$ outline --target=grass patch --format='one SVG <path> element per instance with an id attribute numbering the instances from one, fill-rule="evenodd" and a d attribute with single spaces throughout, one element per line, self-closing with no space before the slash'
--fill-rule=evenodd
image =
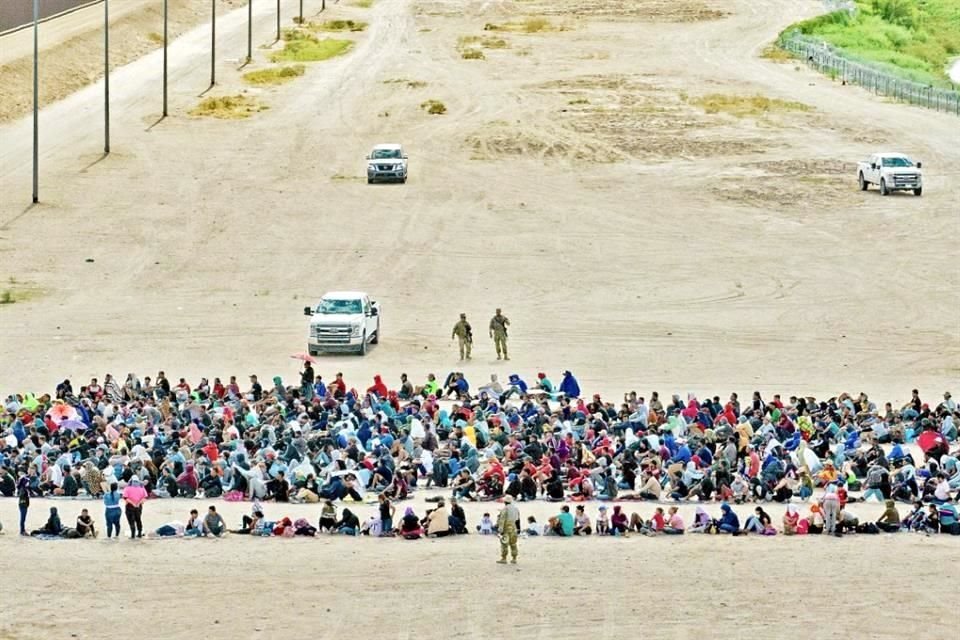
<path id="1" fill-rule="evenodd" d="M 513 21 L 501 24 L 491 23 L 484 24 L 484 31 L 512 32 L 517 33 L 537 33 L 568 30 L 566 27 L 555 25 L 545 18 L 539 17 L 529 17 L 521 21 Z"/>
<path id="2" fill-rule="evenodd" d="M 357 7 L 364 8 L 371 8 L 373 4 L 373 0 L 355 0 L 352 4 Z"/>
<path id="3" fill-rule="evenodd" d="M 789 63 L 794 61 L 795 59 L 789 52 L 775 44 L 769 44 L 761 53 L 760 57 L 778 63 Z"/>
<path id="4" fill-rule="evenodd" d="M 419 106 L 429 114 L 434 115 L 441 115 L 446 113 L 447 109 L 444 103 L 434 99 L 424 101 L 424 102 Z"/>
<path id="5" fill-rule="evenodd" d="M 147 39 L 151 42 L 155 44 L 162 44 L 164 40 L 162 34 L 157 32 L 151 32 L 147 34 Z"/>
<path id="6" fill-rule="evenodd" d="M 314 31 L 341 32 L 359 32 L 363 31 L 367 28 L 368 23 L 362 21 L 346 20 L 330 20 L 317 23 L 310 22 L 306 27 Z"/>
<path id="7" fill-rule="evenodd" d="M 580 97 L 582 98 L 571 99 L 573 100 L 568 101 L 568 105 L 585 105 L 590 104 L 589 99 Z"/>
<path id="8" fill-rule="evenodd" d="M 761 116 L 777 112 L 803 112 L 810 111 L 811 107 L 800 102 L 780 100 L 759 95 L 751 96 L 742 96 L 722 94 L 711 94 L 690 99 L 690 103 L 703 108 L 706 113 L 711 114 L 725 113 L 736 117 Z"/>
<path id="9" fill-rule="evenodd" d="M 36 297 L 42 293 L 42 289 L 20 286 L 16 287 L 6 288 L 0 292 L 0 305 L 11 305 L 20 302 L 24 302 Z M 11 285 L 16 283 L 15 278 L 10 278 Z"/>
<path id="10" fill-rule="evenodd" d="M 820 16 L 794 25 L 790 30 L 798 29 L 804 34 L 822 39 L 860 59 L 884 68 L 904 78 L 940 86 L 950 86 L 947 69 L 950 60 L 960 54 L 960 4 L 955 0 L 856 0 L 858 11 L 854 14 L 840 11 Z"/>
<path id="11" fill-rule="evenodd" d="M 276 62 L 314 62 L 326 60 L 344 54 L 353 46 L 353 42 L 349 40 L 331 39 L 318 39 L 310 34 L 294 30 L 288 30 L 284 35 L 285 44 L 283 49 L 271 54 L 271 61 Z"/>
<path id="12" fill-rule="evenodd" d="M 296 64 L 294 65 L 270 68 L 248 72 L 243 75 L 243 79 L 251 84 L 258 85 L 279 85 L 290 81 L 304 74 L 306 67 L 302 64 Z"/>
<path id="13" fill-rule="evenodd" d="M 221 119 L 243 119 L 268 108 L 255 100 L 245 95 L 238 94 L 230 96 L 209 97 L 202 100 L 189 114 L 198 117 L 211 117 Z"/>
<path id="14" fill-rule="evenodd" d="M 481 60 L 485 59 L 485 55 L 482 50 L 478 49 L 469 48 L 461 50 L 461 58 L 469 60 Z"/>

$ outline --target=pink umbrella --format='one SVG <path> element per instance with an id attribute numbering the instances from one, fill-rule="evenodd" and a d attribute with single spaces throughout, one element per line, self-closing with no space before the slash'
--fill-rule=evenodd
<path id="1" fill-rule="evenodd" d="M 314 363 L 317 361 L 313 357 L 308 354 L 304 353 L 298 353 L 290 356 L 293 359 L 300 360 L 304 362 Z"/>
<path id="2" fill-rule="evenodd" d="M 46 417 L 50 418 L 55 424 L 59 424 L 64 420 L 75 420 L 80 416 L 74 407 L 62 402 L 58 402 L 51 407 L 46 413 Z"/>

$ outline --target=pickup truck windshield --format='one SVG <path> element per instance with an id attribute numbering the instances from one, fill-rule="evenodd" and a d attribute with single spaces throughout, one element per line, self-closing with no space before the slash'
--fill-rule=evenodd
<path id="1" fill-rule="evenodd" d="M 398 149 L 375 149 L 372 153 L 372 159 L 401 159 L 402 155 L 401 151 Z"/>
<path id="2" fill-rule="evenodd" d="M 319 304 L 317 310 L 317 314 L 358 314 L 362 313 L 362 303 L 360 299 L 350 300 L 323 299 Z"/>
<path id="3" fill-rule="evenodd" d="M 885 157 L 881 160 L 884 167 L 912 167 L 913 163 L 907 158 L 903 157 Z"/>

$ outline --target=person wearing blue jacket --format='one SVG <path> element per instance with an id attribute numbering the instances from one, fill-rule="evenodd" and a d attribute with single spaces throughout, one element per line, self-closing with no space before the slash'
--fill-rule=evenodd
<path id="1" fill-rule="evenodd" d="M 578 382 L 570 371 L 564 371 L 562 380 L 559 387 L 559 391 L 563 393 L 568 398 L 579 398 L 581 391 Z"/>
<path id="2" fill-rule="evenodd" d="M 715 522 L 719 533 L 728 533 L 736 535 L 740 533 L 740 523 L 737 515 L 727 503 L 722 503 L 721 508 L 722 514 L 720 520 Z"/>

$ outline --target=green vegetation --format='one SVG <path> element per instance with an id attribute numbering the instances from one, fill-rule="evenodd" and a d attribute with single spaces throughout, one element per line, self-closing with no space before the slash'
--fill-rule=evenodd
<path id="1" fill-rule="evenodd" d="M 828 14 L 802 22 L 794 26 L 804 34 L 822 39 L 858 58 L 876 64 L 914 81 L 939 85 L 948 85 L 947 66 L 952 57 L 960 56 L 960 3 L 956 0 L 856 0 L 859 11 L 853 15 L 843 11 Z"/>
<path id="2" fill-rule="evenodd" d="M 356 0 L 353 2 L 353 6 L 364 8 L 370 8 L 373 4 L 373 0 Z"/>
<path id="3" fill-rule="evenodd" d="M 151 32 L 147 34 L 147 39 L 153 43 L 158 44 L 163 44 L 163 35 L 157 32 Z"/>
<path id="4" fill-rule="evenodd" d="M 320 31 L 341 32 L 345 31 L 354 32 L 364 31 L 367 27 L 368 23 L 362 21 L 346 20 L 330 20 L 319 23 L 310 23 L 306 26 L 313 31 Z"/>
<path id="5" fill-rule="evenodd" d="M 538 33 L 552 31 L 561 31 L 566 30 L 566 27 L 553 25 L 548 19 L 540 17 L 529 17 L 520 22 L 510 22 L 499 24 L 491 23 L 487 23 L 483 26 L 485 31 L 500 31 L 526 33 Z"/>
<path id="6" fill-rule="evenodd" d="M 481 60 L 485 59 L 485 55 L 482 50 L 469 48 L 461 50 L 461 58 L 469 60 Z"/>
<path id="7" fill-rule="evenodd" d="M 283 49 L 272 54 L 270 59 L 274 62 L 312 62 L 321 61 L 344 54 L 353 46 L 353 41 L 327 38 L 322 40 L 311 34 L 297 29 L 290 29 L 283 32 L 283 37 L 285 44 Z"/>
<path id="8" fill-rule="evenodd" d="M 435 115 L 441 115 L 446 113 L 447 109 L 444 103 L 435 99 L 431 99 L 421 103 L 420 107 L 425 110 L 428 114 Z"/>
<path id="9" fill-rule="evenodd" d="M 3 291 L 0 295 L 0 304 L 13 304 L 16 300 L 12 291 L 8 289 Z"/>
<path id="10" fill-rule="evenodd" d="M 583 105 L 590 104 L 589 99 L 581 97 L 581 98 L 572 99 L 568 101 L 568 105 Z"/>
<path id="11" fill-rule="evenodd" d="M 690 103 L 703 108 L 706 113 L 711 114 L 724 113 L 738 117 L 761 116 L 776 112 L 804 111 L 810 111 L 811 107 L 800 102 L 788 101 L 758 95 L 752 96 L 743 96 L 720 94 L 709 94 L 704 96 L 689 99 Z M 685 99 L 682 95 L 681 99 Z"/>
<path id="12" fill-rule="evenodd" d="M 199 117 L 212 117 L 220 119 L 243 119 L 267 108 L 248 96 L 237 94 L 238 95 L 205 98 L 193 109 L 188 114 Z"/>
<path id="13" fill-rule="evenodd" d="M 296 64 L 294 65 L 270 68 L 249 72 L 243 75 L 243 79 L 249 83 L 256 85 L 279 85 L 290 81 L 304 74 L 306 67 L 302 64 Z"/>

